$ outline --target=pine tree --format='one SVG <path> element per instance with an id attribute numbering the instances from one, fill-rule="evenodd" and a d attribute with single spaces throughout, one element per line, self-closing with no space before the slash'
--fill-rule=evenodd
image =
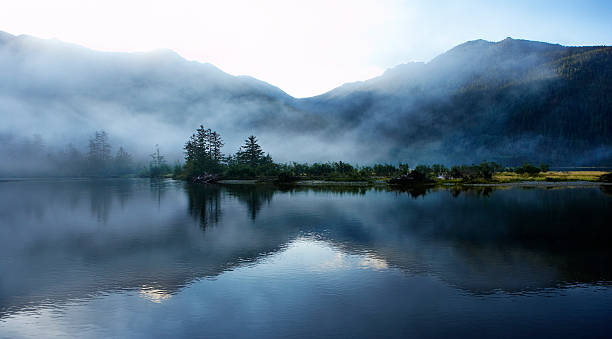
<path id="1" fill-rule="evenodd" d="M 222 140 L 219 134 L 218 133 L 213 131 L 210 135 L 211 144 L 210 149 L 211 147 L 211 158 L 216 161 L 221 161 L 223 157 L 222 152 L 221 154 L 221 149 L 224 145 Z"/>
<path id="2" fill-rule="evenodd" d="M 251 135 L 245 140 L 245 144 L 241 148 L 237 155 L 238 158 L 241 163 L 246 164 L 252 167 L 255 167 L 261 163 L 264 157 L 264 153 L 261 147 L 257 142 L 256 136 Z"/>
<path id="3" fill-rule="evenodd" d="M 189 177 L 195 177 L 207 173 L 212 174 L 221 172 L 221 162 L 223 158 L 221 151 L 223 144 L 221 137 L 217 132 L 213 131 L 209 128 L 207 129 L 202 124 L 190 138 L 184 146 L 185 154 L 185 174 Z"/>
<path id="4" fill-rule="evenodd" d="M 96 131 L 94 137 L 89 140 L 89 149 L 87 159 L 90 173 L 99 175 L 105 173 L 109 166 L 112 158 L 111 153 L 111 147 L 108 141 L 108 134 L 103 130 L 101 131 Z"/>
<path id="5" fill-rule="evenodd" d="M 130 172 L 132 165 L 132 155 L 125 151 L 123 147 L 120 147 L 114 159 L 114 171 L 118 174 L 126 174 Z"/>
<path id="6" fill-rule="evenodd" d="M 150 156 L 152 159 L 149 165 L 149 177 L 160 177 L 170 172 L 170 169 L 165 160 L 165 156 L 161 155 L 160 148 L 159 150 L 159 145 L 156 144 L 156 150 Z"/>
<path id="7" fill-rule="evenodd" d="M 151 164 L 152 167 L 160 167 L 165 164 L 165 156 L 161 155 L 160 151 L 159 146 L 158 144 L 155 145 L 156 149 L 155 152 L 150 155 L 152 159 Z"/>
<path id="8" fill-rule="evenodd" d="M 195 153 L 197 161 L 203 161 L 209 158 L 209 133 L 210 129 L 206 129 L 201 125 L 196 131 L 195 138 L 196 141 L 195 146 Z"/>

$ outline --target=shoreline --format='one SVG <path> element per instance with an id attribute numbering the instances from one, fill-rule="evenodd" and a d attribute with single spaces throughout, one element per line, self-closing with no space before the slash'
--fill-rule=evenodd
<path id="1" fill-rule="evenodd" d="M 530 187 L 534 186 L 543 187 L 557 187 L 561 186 L 572 187 L 588 187 L 607 186 L 612 185 L 612 183 L 601 182 L 583 181 L 559 181 L 555 182 L 551 181 L 523 181 L 521 182 L 495 183 L 478 183 L 474 184 L 466 183 L 458 184 L 465 186 L 488 187 L 510 186 L 521 187 Z"/>
<path id="2" fill-rule="evenodd" d="M 223 179 L 212 184 L 227 185 L 268 185 L 284 187 L 298 186 L 303 187 L 375 187 L 383 188 L 437 187 L 449 188 L 458 186 L 473 187 L 589 187 L 612 186 L 612 183 L 597 181 L 576 180 L 574 181 L 557 181 L 529 180 L 504 182 L 478 183 L 446 182 L 439 182 L 418 184 L 404 186 L 398 185 L 392 185 L 383 180 L 367 181 L 336 181 L 314 180 L 303 180 L 287 183 L 279 183 L 268 180 L 254 179 Z M 81 181 L 107 179 L 135 179 L 133 178 L 80 178 L 40 177 L 34 178 L 0 178 L 0 183 L 14 182 L 19 181 L 44 181 L 48 180 L 71 181 L 76 180 Z M 154 179 L 184 181 L 180 179 L 166 178 L 139 178 L 142 179 Z"/>
<path id="3" fill-rule="evenodd" d="M 371 182 L 365 181 L 335 181 L 313 180 L 305 180 L 281 184 L 268 181 L 260 181 L 256 179 L 248 179 L 244 180 L 221 180 L 215 183 L 223 185 L 263 185 L 286 186 L 303 186 L 310 187 L 333 186 L 356 187 L 450 187 L 458 186 L 479 187 L 571 187 L 587 187 L 612 186 L 612 183 L 587 181 L 524 181 L 497 183 L 433 183 L 418 185 L 406 186 L 392 185 L 382 181 Z"/>

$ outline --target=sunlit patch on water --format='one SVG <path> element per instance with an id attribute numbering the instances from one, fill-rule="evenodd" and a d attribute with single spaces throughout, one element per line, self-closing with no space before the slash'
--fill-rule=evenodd
<path id="1" fill-rule="evenodd" d="M 366 257 L 360 261 L 360 268 L 364 269 L 368 269 L 377 271 L 384 270 L 388 269 L 388 264 L 385 260 L 372 257 Z"/>
<path id="2" fill-rule="evenodd" d="M 151 286 L 143 285 L 139 290 L 139 296 L 145 299 L 155 303 L 161 303 L 167 300 L 173 296 L 166 291 L 162 289 L 156 288 Z"/>
<path id="3" fill-rule="evenodd" d="M 288 262 L 293 260 L 297 267 L 301 265 L 306 270 L 326 272 L 327 271 L 352 270 L 361 269 L 366 270 L 381 271 L 389 268 L 388 263 L 383 259 L 378 258 L 369 253 L 353 253 L 344 251 L 333 245 L 316 237 L 307 236 L 309 237 L 301 237 L 291 242 L 283 252 L 278 254 L 277 260 L 282 260 Z"/>

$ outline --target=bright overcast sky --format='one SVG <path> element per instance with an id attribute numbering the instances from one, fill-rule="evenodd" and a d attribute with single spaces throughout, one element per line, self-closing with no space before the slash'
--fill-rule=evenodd
<path id="1" fill-rule="evenodd" d="M 480 38 L 496 41 L 508 36 L 571 45 L 612 44 L 612 1 L 543 1 L 528 0 L 520 1 L 374 1 L 343 0 L 312 1 L 234 1 L 170 0 L 166 1 L 92 0 L 0 0 L 0 30 L 13 34 L 26 34 L 44 38 L 55 38 L 98 50 L 115 51 L 143 51 L 168 47 L 188 59 L 211 63 L 231 74 L 252 76 L 278 86 L 296 98 L 320 94 L 346 82 L 364 80 L 380 74 L 387 68 L 409 61 L 426 61 L 462 42 Z"/>

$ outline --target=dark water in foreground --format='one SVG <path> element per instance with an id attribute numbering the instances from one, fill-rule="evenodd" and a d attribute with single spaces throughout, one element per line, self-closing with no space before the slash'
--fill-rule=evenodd
<path id="1" fill-rule="evenodd" d="M 0 337 L 249 337 L 564 337 L 612 337 L 612 193 L 598 188 L 527 189 L 519 188 L 394 192 L 370 189 L 277 189 L 269 187 L 238 186 L 218 187 L 189 186 L 181 182 L 122 179 L 94 181 L 65 180 L 0 182 Z"/>

